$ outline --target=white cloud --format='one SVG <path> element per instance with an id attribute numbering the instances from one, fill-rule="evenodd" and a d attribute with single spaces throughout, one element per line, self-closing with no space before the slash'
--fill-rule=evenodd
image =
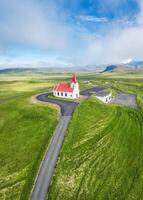
<path id="1" fill-rule="evenodd" d="M 108 22 L 108 19 L 104 17 L 99 17 L 88 15 L 80 15 L 79 18 L 81 20 L 90 22 L 99 23 L 104 22 L 102 23 Z"/>
<path id="2" fill-rule="evenodd" d="M 5 42 L 8 43 L 13 43 L 24 44 L 32 45 L 36 47 L 52 49 L 63 49 L 67 47 L 68 41 L 69 28 L 64 21 L 64 17 L 58 9 L 56 5 L 49 0 L 45 5 L 42 1 L 32 0 L 6 0 L 4 1 L 0 1 L 0 15 L 2 19 L 1 24 L 0 36 L 0 40 L 1 44 Z"/>
<path id="3" fill-rule="evenodd" d="M 98 64 L 120 62 L 129 58 L 134 58 L 143 59 L 143 18 L 143 0 L 138 0 L 140 7 L 140 12 L 134 22 L 125 17 L 121 19 L 111 22 L 106 18 L 102 17 L 100 18 L 90 15 L 80 15 L 78 23 L 76 25 L 75 21 L 67 23 L 66 20 L 68 18 L 57 5 L 53 3 L 53 0 L 44 1 L 32 0 L 6 0 L 0 2 L 0 53 L 4 57 L 1 60 L 1 65 L 6 61 L 7 65 L 20 63 L 20 58 L 17 60 L 18 55 L 15 55 L 14 61 L 8 59 L 13 57 L 11 45 L 12 47 L 16 44 L 22 47 L 26 45 L 25 49 L 32 46 L 33 47 L 46 50 L 45 53 L 50 52 L 60 55 L 57 59 L 53 58 L 53 61 L 43 58 L 44 63 L 53 63 L 60 66 L 65 63 L 70 64 L 70 62 L 78 64 Z M 91 34 L 87 27 L 82 25 L 81 20 L 85 20 L 83 21 L 105 24 L 102 34 L 96 31 L 97 32 Z M 108 6 L 113 7 L 110 5 L 114 4 L 113 8 L 118 8 L 122 1 L 108 0 L 103 0 L 103 10 L 108 10 Z M 37 63 L 40 62 L 40 58 L 36 59 L 32 57 L 29 63 L 32 61 Z M 28 59 L 22 63 L 27 63 Z M 47 57 L 51 56 L 47 53 Z M 7 52 L 7 46 L 9 47 Z M 8 54 L 5 57 L 4 54 Z"/>
<path id="4" fill-rule="evenodd" d="M 113 63 L 120 62 L 125 59 L 130 58 L 143 59 L 143 7 L 143 1 L 140 1 L 140 12 L 136 19 L 136 23 L 131 23 L 131 24 L 127 22 L 127 26 L 124 28 L 118 23 L 111 26 L 111 29 L 109 33 L 105 36 L 99 38 L 93 37 L 95 38 L 87 41 L 87 47 L 83 58 L 86 58 L 82 60 L 83 63 L 92 64 L 99 63 L 97 64 L 109 63 Z"/>

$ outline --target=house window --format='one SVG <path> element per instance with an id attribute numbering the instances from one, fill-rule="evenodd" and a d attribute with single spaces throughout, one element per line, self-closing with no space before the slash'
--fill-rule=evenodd
<path id="1" fill-rule="evenodd" d="M 59 97 L 59 92 L 57 94 Z"/>
<path id="2" fill-rule="evenodd" d="M 63 93 L 61 93 L 61 96 L 63 96 Z"/>
<path id="3" fill-rule="evenodd" d="M 65 93 L 66 98 L 67 97 L 67 93 Z"/>

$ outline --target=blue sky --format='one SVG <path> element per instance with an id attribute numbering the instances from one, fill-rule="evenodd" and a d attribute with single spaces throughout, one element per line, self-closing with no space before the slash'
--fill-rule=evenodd
<path id="1" fill-rule="evenodd" d="M 69 0 L 71 1 L 63 0 L 6 0 L 4 1 L 0 1 L 0 25 L 1 29 L 0 34 L 0 67 L 15 67 L 19 66 L 23 67 L 32 66 L 30 67 L 54 66 L 52 67 L 71 66 L 105 64 L 120 62 L 129 58 L 138 59 L 143 59 L 143 41 L 142 37 L 143 33 L 143 0 Z"/>

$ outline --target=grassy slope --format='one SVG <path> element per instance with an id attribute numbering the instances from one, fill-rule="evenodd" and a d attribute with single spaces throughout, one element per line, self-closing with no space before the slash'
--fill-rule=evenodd
<path id="1" fill-rule="evenodd" d="M 135 199 L 143 199 L 143 155 L 143 112 L 141 108 L 137 110 L 114 106 L 107 106 L 92 99 L 81 104 L 74 116 L 69 128 L 68 136 L 66 139 L 61 155 L 60 159 L 49 194 L 49 200 L 92 200 L 99 199 L 112 200 L 116 199 L 120 200 Z M 139 88 L 143 85 L 139 82 L 137 87 L 135 88 L 136 82 L 131 81 L 133 86 L 129 85 L 127 89 L 124 85 L 129 84 L 128 80 L 120 80 L 120 84 L 116 81 L 116 85 L 121 87 L 127 91 L 131 90 L 137 94 L 139 94 L 139 99 L 142 99 L 142 92 Z M 115 86 L 113 79 L 109 86 Z M 139 105 L 142 105 L 141 100 Z"/>
<path id="2" fill-rule="evenodd" d="M 34 105 L 30 102 L 30 98 L 32 95 L 42 91 L 47 91 L 50 85 L 44 81 L 38 80 L 34 82 L 30 82 L 26 79 L 27 80 L 21 80 L 20 77 L 18 81 L 4 81 L 0 83 L 0 199 L 7 200 L 15 200 L 22 199 L 27 200 L 31 189 L 32 184 L 36 175 L 38 168 L 44 152 L 51 139 L 54 130 L 57 123 L 57 112 L 52 109 L 47 107 Z"/>

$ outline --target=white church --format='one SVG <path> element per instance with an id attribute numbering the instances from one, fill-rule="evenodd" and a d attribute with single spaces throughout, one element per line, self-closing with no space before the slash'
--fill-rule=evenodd
<path id="1" fill-rule="evenodd" d="M 69 98 L 73 98 L 74 99 L 79 97 L 79 85 L 75 74 L 73 74 L 73 76 L 71 80 L 71 83 L 67 84 L 60 83 L 55 86 L 53 90 L 53 95 L 57 97 Z"/>

